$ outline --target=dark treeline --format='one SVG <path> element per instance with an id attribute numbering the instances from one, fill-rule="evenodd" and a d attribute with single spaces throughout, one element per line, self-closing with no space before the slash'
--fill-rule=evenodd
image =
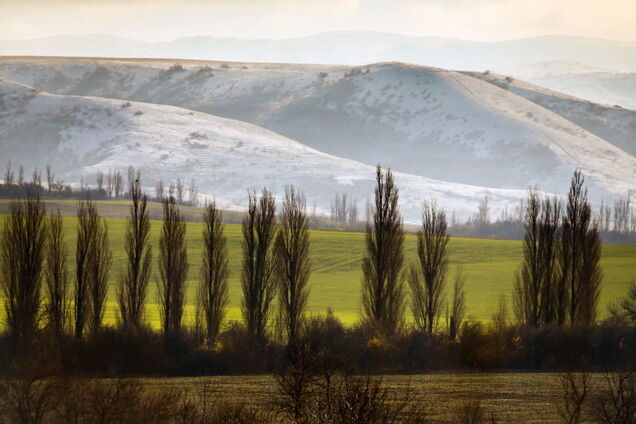
<path id="1" fill-rule="evenodd" d="M 98 375 L 189 375 L 255 373 L 297 369 L 308 358 L 324 358 L 335 367 L 372 372 L 413 372 L 442 369 L 564 369 L 579 365 L 593 368 L 628 367 L 636 356 L 636 286 L 610 310 L 608 320 L 597 320 L 599 290 L 601 286 L 599 224 L 592 214 L 581 173 L 575 172 L 565 204 L 530 190 L 524 211 L 524 256 L 517 275 L 512 309 L 504 301 L 490 323 L 466 320 L 466 310 L 471 304 L 463 289 L 468 276 L 459 269 L 453 276 L 448 274 L 448 225 L 446 213 L 432 200 L 425 203 L 416 241 L 417 263 L 406 264 L 404 229 L 398 206 L 399 193 L 391 171 L 377 168 L 374 200 L 369 206 L 362 271 L 360 323 L 346 328 L 331 312 L 319 317 L 306 313 L 312 264 L 307 207 L 302 192 L 287 186 L 279 215 L 271 191 L 249 192 L 249 206 L 242 223 L 242 322 L 224 322 L 228 298 L 228 250 L 221 213 L 213 202 L 203 209 L 203 262 L 197 278 L 195 323 L 190 328 L 183 320 L 186 297 L 186 276 L 189 268 L 184 219 L 173 195 L 164 198 L 161 236 L 157 247 L 149 244 L 148 198 L 142 191 L 139 173 L 128 178 L 131 201 L 124 245 L 125 263 L 117 284 L 118 316 L 115 325 L 104 325 L 103 318 L 112 258 L 107 226 L 91 200 L 78 200 L 76 254 L 71 258 L 59 214 L 47 215 L 45 204 L 37 194 L 13 202 L 4 223 L 0 243 L 0 283 L 4 294 L 6 328 L 0 350 L 0 372 L 14 373 L 18 362 L 35 358 L 58 372 Z M 160 309 L 160 330 L 151 330 L 145 312 L 150 284 L 156 284 Z M 159 265 L 154 279 L 150 271 L 153 260 Z M 480 219 L 485 219 L 487 208 L 483 206 Z"/>
<path id="2" fill-rule="evenodd" d="M 75 188 L 58 178 L 50 165 L 45 166 L 45 176 L 38 167 L 34 167 L 31 174 L 27 179 L 23 166 L 19 166 L 17 173 L 12 167 L 11 161 L 9 161 L 3 174 L 3 184 L 0 184 L 0 198 L 25 198 L 29 195 L 37 195 L 42 198 L 75 199 L 91 200 L 132 199 L 133 193 L 130 188 L 140 174 L 132 165 L 127 168 L 125 175 L 118 169 L 109 169 L 108 172 L 98 171 L 94 176 L 94 183 L 90 186 L 82 176 L 79 186 Z M 198 187 L 196 180 L 192 178 L 188 185 L 184 180 L 178 178 L 176 182 L 166 184 L 163 179 L 159 180 L 155 187 L 155 197 L 148 197 L 149 201 L 161 202 L 165 199 L 173 197 L 177 205 L 194 206 L 200 206 Z"/>
<path id="3" fill-rule="evenodd" d="M 499 215 L 493 218 L 488 203 L 488 198 L 484 197 L 481 201 L 476 212 L 463 223 L 453 215 L 449 224 L 452 235 L 473 237 L 515 239 L 523 239 L 525 230 L 524 222 L 528 199 L 524 199 L 511 212 L 507 209 L 502 210 Z M 601 202 L 597 209 L 592 211 L 592 217 L 596 224 L 603 243 L 636 244 L 636 212 L 630 200 L 630 194 L 624 197 L 617 199 L 612 205 Z"/>

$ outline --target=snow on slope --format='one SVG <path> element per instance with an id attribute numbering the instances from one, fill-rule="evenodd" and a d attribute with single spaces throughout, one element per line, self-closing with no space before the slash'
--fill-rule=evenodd
<path id="1" fill-rule="evenodd" d="M 78 182 L 82 174 L 91 180 L 97 171 L 134 165 L 141 170 L 146 185 L 152 187 L 159 178 L 174 182 L 178 178 L 195 178 L 198 182 L 201 193 L 216 196 L 223 208 L 242 209 L 245 205 L 247 189 L 266 186 L 281 195 L 286 184 L 295 184 L 307 194 L 309 206 L 316 203 L 319 209 L 327 210 L 335 192 L 346 192 L 360 201 L 360 208 L 373 191 L 374 167 L 322 153 L 295 141 L 254 125 L 175 107 L 88 97 L 53 95 L 5 80 L 0 80 L 0 157 L 13 159 L 14 163 L 26 165 L 27 171 L 33 166 L 50 163 L 67 182 Z M 526 195 L 524 191 L 487 189 L 466 185 L 449 183 L 397 172 L 396 179 L 401 189 L 401 206 L 406 222 L 418 222 L 423 201 L 436 197 L 441 205 L 465 217 L 475 210 L 481 197 L 487 194 L 494 211 L 515 205 Z"/>
<path id="2" fill-rule="evenodd" d="M 507 76 L 490 73 L 479 73 L 467 72 L 465 74 L 481 79 L 525 98 L 557 114 L 616 146 L 636 157 L 636 110 L 627 109 L 617 106 L 607 106 L 544 88 Z"/>
<path id="3" fill-rule="evenodd" d="M 507 67 L 496 69 L 498 73 L 511 76 L 546 88 L 605 105 L 615 105 L 630 109 L 636 110 L 636 72 L 626 73 L 569 62 L 541 62 L 532 64 Z"/>
<path id="4" fill-rule="evenodd" d="M 379 163 L 401 171 L 448 181 L 492 187 L 524 189 L 535 184 L 548 191 L 563 191 L 574 169 L 581 168 L 591 183 L 591 194 L 596 197 L 621 194 L 635 188 L 636 158 L 544 107 L 512 92 L 469 75 L 440 69 L 392 63 L 358 67 L 146 60 L 0 59 L 0 76 L 58 93 L 99 96 L 173 105 L 257 124 L 325 152 L 373 165 Z"/>

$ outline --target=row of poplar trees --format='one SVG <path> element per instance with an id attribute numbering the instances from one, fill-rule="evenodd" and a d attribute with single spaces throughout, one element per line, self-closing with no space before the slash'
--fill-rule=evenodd
<path id="1" fill-rule="evenodd" d="M 70 332 L 81 339 L 85 332 L 97 333 L 102 325 L 112 259 L 106 222 L 98 215 L 95 205 L 87 201 L 79 201 L 73 291 L 69 289 L 68 257 L 61 215 L 47 217 L 43 203 L 37 198 L 12 202 L 0 243 L 0 282 L 4 291 L 8 328 L 15 341 L 29 341 L 44 321 L 58 337 Z M 541 199 L 537 191 L 531 190 L 525 212 L 524 258 L 516 283 L 515 307 L 521 322 L 531 326 L 589 323 L 594 321 L 600 286 L 600 241 L 580 172 L 575 172 L 564 213 L 560 202 L 554 198 Z M 398 206 L 399 192 L 390 170 L 384 171 L 377 166 L 374 202 L 369 206 L 370 218 L 366 224 L 365 253 L 362 262 L 362 301 L 364 322 L 374 333 L 389 336 L 398 333 L 404 325 L 408 283 L 410 303 L 415 325 L 428 334 L 436 331 L 445 299 L 449 237 L 445 212 L 432 201 L 424 204 L 421 227 L 417 232 L 417 262 L 407 267 L 404 260 L 404 229 Z M 265 341 L 273 320 L 272 303 L 278 295 L 278 330 L 292 347 L 301 335 L 306 312 L 311 267 L 308 222 L 304 196 L 291 186 L 286 188 L 278 221 L 273 194 L 264 188 L 260 196 L 250 192 L 242 229 L 242 310 L 247 332 L 257 340 Z M 132 201 L 125 236 L 126 265 L 118 280 L 119 324 L 126 328 L 143 328 L 152 259 L 147 201 L 138 174 L 129 187 Z M 157 284 L 162 329 L 167 339 L 181 332 L 189 267 L 184 219 L 172 197 L 163 201 L 163 220 L 159 243 Z M 203 258 L 198 282 L 196 325 L 208 345 L 214 346 L 222 324 L 228 299 L 228 251 L 221 213 L 213 203 L 205 207 L 203 233 Z M 447 310 L 450 337 L 454 339 L 465 315 L 464 278 L 458 271 Z M 39 293 L 44 283 L 46 294 L 43 302 Z"/>
<path id="2" fill-rule="evenodd" d="M 77 339 L 99 332 L 102 327 L 112 260 L 107 223 L 99 215 L 94 203 L 80 200 L 77 209 L 77 232 L 74 274 L 69 273 L 69 256 L 61 214 L 47 216 L 44 203 L 37 197 L 32 196 L 22 201 L 13 201 L 3 227 L 0 243 L 0 280 L 5 300 L 7 329 L 15 347 L 24 346 L 32 341 L 36 333 L 44 326 L 59 339 L 71 334 Z M 308 225 L 304 197 L 292 187 L 287 187 L 277 227 L 274 196 L 264 189 L 259 199 L 254 192 L 249 192 L 249 207 L 243 222 L 242 308 L 247 330 L 253 337 L 262 340 L 266 338 L 272 301 L 279 295 L 281 329 L 291 343 L 299 335 L 306 306 L 310 270 Z M 125 267 L 119 276 L 117 290 L 119 326 L 129 329 L 139 329 L 145 326 L 145 309 L 153 259 L 147 199 L 141 188 L 138 174 L 130 185 L 131 206 L 126 228 L 124 247 L 126 254 Z M 185 221 L 173 197 L 163 200 L 163 219 L 157 254 L 157 288 L 162 330 L 168 341 L 182 330 L 189 261 L 187 251 Z M 198 285 L 196 325 L 208 345 L 214 346 L 222 324 L 228 299 L 228 250 L 221 213 L 212 202 L 205 207 L 203 233 L 203 257 Z"/>
<path id="3" fill-rule="evenodd" d="M 549 325 L 591 325 L 595 322 L 602 278 L 600 265 L 601 243 L 597 223 L 593 220 L 591 207 L 581 172 L 575 170 L 565 205 L 556 197 L 541 197 L 537 190 L 530 190 L 524 213 L 525 236 L 523 246 L 523 261 L 515 281 L 514 304 L 518 320 L 522 325 L 537 327 Z M 446 213 L 437 207 L 434 201 L 424 204 L 421 226 L 417 232 L 417 262 L 409 267 L 404 265 L 404 231 L 398 208 L 399 193 L 390 170 L 385 173 L 378 167 L 374 202 L 371 206 L 371 218 L 366 227 L 366 252 L 362 265 L 363 274 L 362 297 L 365 321 L 378 333 L 389 335 L 397 334 L 404 323 L 406 280 L 410 289 L 410 301 L 415 327 L 430 334 L 436 330 L 445 301 L 448 260 L 448 238 Z M 464 319 L 465 311 L 464 276 L 459 267 L 454 282 L 450 302 L 446 303 L 449 337 L 454 340 Z"/>
<path id="4" fill-rule="evenodd" d="M 524 218 L 525 234 L 523 246 L 523 261 L 516 279 L 514 300 L 516 312 L 519 322 L 532 327 L 551 325 L 589 325 L 595 321 L 602 279 L 602 272 L 600 267 L 601 251 L 601 242 L 598 229 L 598 223 L 593 220 L 591 207 L 587 195 L 582 174 L 577 170 L 573 176 L 565 206 L 557 198 L 541 197 L 536 190 L 530 190 L 526 204 Z"/>

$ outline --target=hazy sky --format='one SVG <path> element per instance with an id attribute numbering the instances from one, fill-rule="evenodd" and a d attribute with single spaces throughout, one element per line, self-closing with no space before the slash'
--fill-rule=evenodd
<path id="1" fill-rule="evenodd" d="M 310 35 L 321 32 L 339 30 L 370 30 L 429 36 L 438 36 L 491 41 L 550 34 L 566 34 L 636 41 L 636 0 L 299 0 L 60 0 L 0 0 L 0 39 L 38 38 L 53 35 L 79 35 L 105 33 L 148 41 L 168 40 L 184 36 L 203 35 L 249 38 L 281 38 Z"/>

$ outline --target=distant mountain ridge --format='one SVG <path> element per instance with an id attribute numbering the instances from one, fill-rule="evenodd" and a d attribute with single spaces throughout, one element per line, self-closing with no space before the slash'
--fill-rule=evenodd
<path id="1" fill-rule="evenodd" d="M 242 39 L 222 37 L 186 37 L 164 42 L 145 42 L 102 34 L 85 36 L 59 36 L 28 40 L 0 40 L 0 56 L 69 56 L 167 58 L 259 62 L 362 65 L 375 62 L 396 61 L 453 69 L 482 71 L 535 62 L 556 61 L 570 61 L 627 72 L 636 72 L 636 42 L 628 42 L 570 36 L 545 36 L 494 42 L 480 42 L 438 37 L 419 37 L 379 32 L 359 31 L 344 31 L 323 33 L 306 37 L 283 39 Z"/>

